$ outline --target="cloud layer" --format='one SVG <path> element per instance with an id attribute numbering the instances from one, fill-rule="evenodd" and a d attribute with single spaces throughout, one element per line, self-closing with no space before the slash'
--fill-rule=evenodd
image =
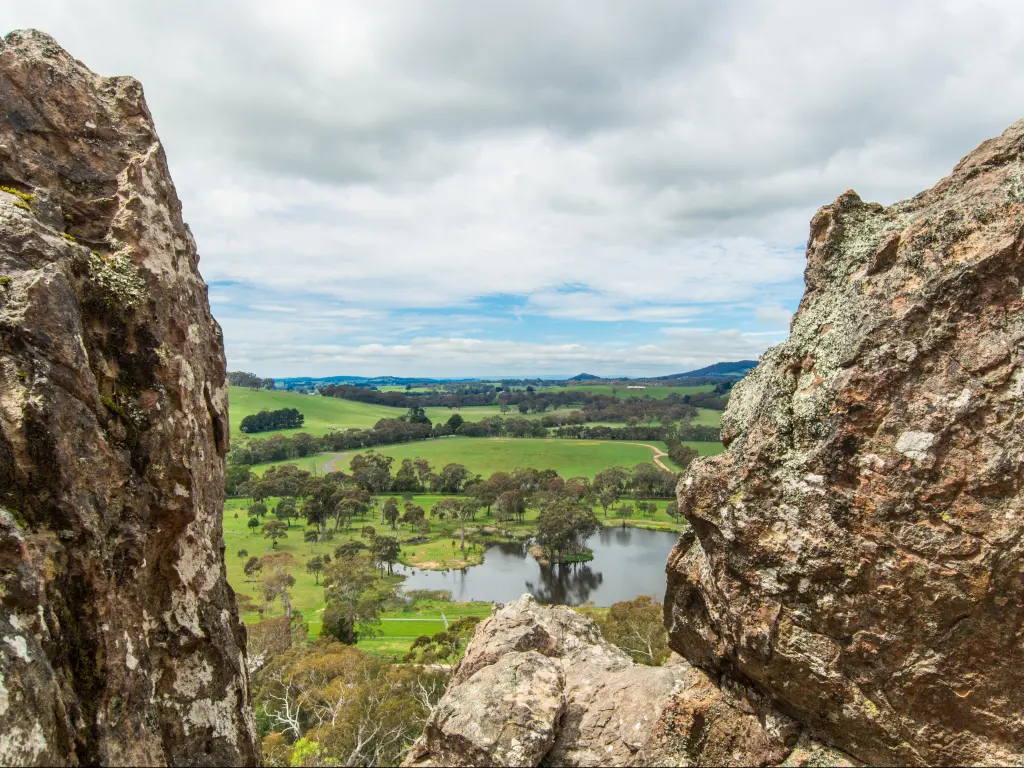
<path id="1" fill-rule="evenodd" d="M 154 4 L 123 0 L 0 2 L 7 26 L 41 28 L 101 74 L 133 74 L 144 83 L 185 209 L 198 241 L 215 314 L 224 325 L 230 365 L 266 375 L 359 373 L 412 375 L 659 374 L 757 354 L 783 336 L 800 295 L 807 222 L 816 208 L 852 187 L 867 199 L 890 203 L 934 184 L 962 155 L 1021 116 L 1024 88 L 1024 6 L 1013 2 L 735 2 L 428 1 Z"/>

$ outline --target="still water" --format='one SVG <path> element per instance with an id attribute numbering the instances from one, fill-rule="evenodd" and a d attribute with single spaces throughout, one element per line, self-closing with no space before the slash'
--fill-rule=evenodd
<path id="1" fill-rule="evenodd" d="M 664 599 L 666 585 L 665 566 L 668 555 L 678 538 L 676 533 L 630 528 L 604 528 L 585 543 L 594 551 L 594 560 L 580 565 L 542 566 L 527 552 L 527 546 L 518 543 L 498 544 L 488 548 L 482 565 L 451 571 L 431 571 L 400 567 L 395 571 L 407 577 L 402 586 L 406 589 L 439 589 L 451 591 L 453 601 L 475 601 L 509 602 L 528 592 L 541 603 L 550 604 L 579 605 L 591 600 L 596 606 L 607 606 L 642 595 L 650 595 L 660 602 Z"/>

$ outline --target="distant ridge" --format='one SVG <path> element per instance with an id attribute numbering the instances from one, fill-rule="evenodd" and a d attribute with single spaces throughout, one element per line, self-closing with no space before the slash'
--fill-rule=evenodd
<path id="1" fill-rule="evenodd" d="M 599 380 L 602 378 L 601 377 L 594 375 L 586 373 L 581 373 L 567 380 L 572 381 Z"/>
<path id="2" fill-rule="evenodd" d="M 742 360 L 731 362 L 720 362 L 693 371 L 660 377 L 658 379 L 680 379 L 713 376 L 721 376 L 733 378 L 742 378 L 758 364 L 756 360 Z"/>

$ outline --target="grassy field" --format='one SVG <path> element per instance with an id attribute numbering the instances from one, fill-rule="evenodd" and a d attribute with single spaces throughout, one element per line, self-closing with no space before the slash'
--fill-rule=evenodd
<path id="1" fill-rule="evenodd" d="M 702 426 L 721 427 L 721 423 L 722 411 L 704 408 L 698 408 L 698 416 L 693 419 L 692 424 Z"/>
<path id="2" fill-rule="evenodd" d="M 391 408 L 341 399 L 301 394 L 283 391 L 251 390 L 241 387 L 229 387 L 229 410 L 231 435 L 235 438 L 245 434 L 240 431 L 240 423 L 245 416 L 257 413 L 262 410 L 275 410 L 285 408 L 297 408 L 306 417 L 303 428 L 259 433 L 253 436 L 264 438 L 276 434 L 291 435 L 301 431 L 320 436 L 326 432 L 354 428 L 369 428 L 382 418 L 396 418 L 406 413 L 405 409 Z"/>
<path id="3" fill-rule="evenodd" d="M 597 471 L 616 465 L 631 468 L 639 463 L 652 462 L 653 452 L 645 446 L 652 445 L 662 451 L 666 450 L 665 443 L 657 441 L 643 442 L 497 438 L 468 438 L 450 437 L 341 453 L 321 453 L 306 457 L 253 466 L 254 473 L 261 475 L 267 468 L 290 463 L 311 472 L 347 471 L 352 456 L 371 450 L 394 458 L 393 472 L 404 458 L 427 458 L 438 470 L 448 463 L 461 463 L 473 472 L 488 476 L 494 472 L 511 470 L 520 467 L 557 470 L 563 478 L 578 476 L 592 478 Z M 720 443 L 700 442 L 685 442 L 701 455 L 714 455 L 725 450 Z M 664 456 L 661 461 L 674 471 L 679 470 Z"/>
<path id="4" fill-rule="evenodd" d="M 578 476 L 591 478 L 600 470 L 616 465 L 630 467 L 652 460 L 653 452 L 644 445 L 653 445 L 663 452 L 666 448 L 664 443 L 653 441 L 643 444 L 618 441 L 494 438 L 468 438 L 452 437 L 376 448 L 377 453 L 394 457 L 396 466 L 405 458 L 426 458 L 438 469 L 451 462 L 463 464 L 473 472 L 487 476 L 498 471 L 509 471 L 518 467 L 530 467 L 538 469 L 556 469 L 563 478 Z M 723 451 L 721 443 L 687 443 L 702 455 L 712 455 Z M 357 452 L 351 452 L 338 462 L 340 468 L 347 468 L 348 460 Z"/>

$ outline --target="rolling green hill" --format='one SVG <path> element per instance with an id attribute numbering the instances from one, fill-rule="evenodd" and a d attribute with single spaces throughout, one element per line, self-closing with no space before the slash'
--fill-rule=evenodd
<path id="1" fill-rule="evenodd" d="M 231 435 L 236 438 L 244 434 L 238 427 L 245 416 L 264 410 L 270 411 L 285 408 L 297 408 L 306 417 L 303 428 L 258 433 L 258 437 L 267 437 L 275 434 L 290 435 L 304 431 L 314 435 L 321 435 L 331 431 L 353 428 L 369 428 L 382 418 L 396 418 L 404 414 L 406 410 L 313 395 L 305 395 L 291 392 L 263 390 L 255 391 L 241 387 L 229 387 L 229 410 Z"/>

